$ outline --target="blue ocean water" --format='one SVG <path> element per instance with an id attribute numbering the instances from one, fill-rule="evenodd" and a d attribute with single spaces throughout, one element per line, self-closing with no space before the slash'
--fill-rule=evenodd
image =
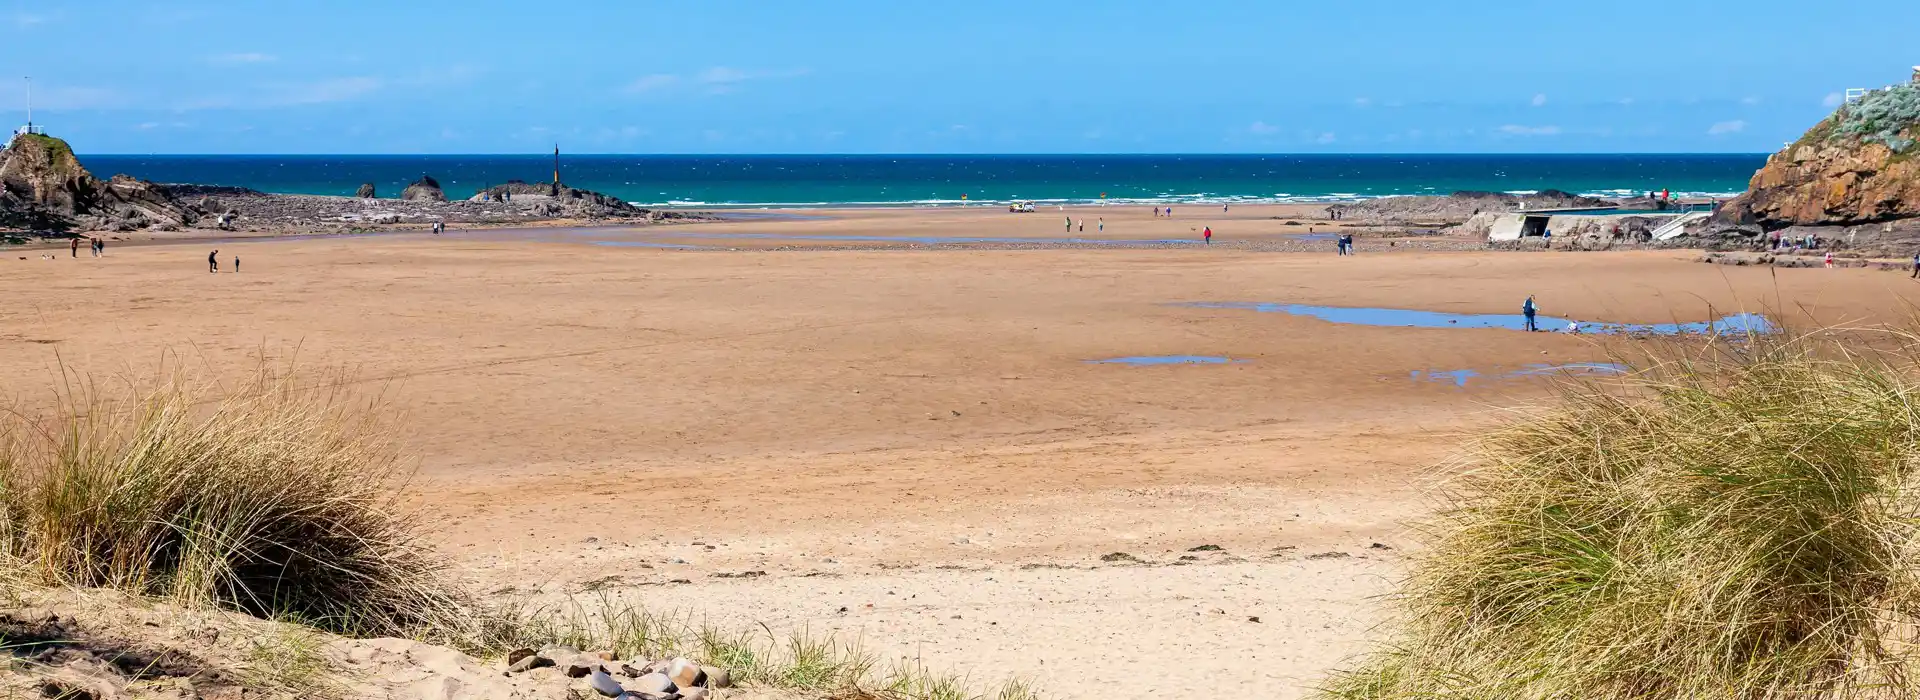
<path id="1" fill-rule="evenodd" d="M 720 207 L 922 206 L 1031 200 L 1043 204 L 1109 201 L 1114 204 L 1339 201 L 1403 194 L 1444 194 L 1462 190 L 1518 192 L 1551 189 L 1604 196 L 1619 196 L 1665 189 L 1678 194 L 1727 196 L 1742 191 L 1766 157 L 1758 154 L 1610 155 L 1056 155 L 952 156 L 930 155 L 637 156 L 623 155 L 563 155 L 561 178 L 572 186 L 603 192 L 640 205 Z M 463 198 L 484 187 L 515 179 L 541 183 L 552 178 L 552 156 L 447 156 L 243 155 L 236 156 L 82 155 L 83 163 L 98 176 L 123 173 L 154 181 L 239 186 L 275 193 L 351 195 L 362 182 L 373 182 L 381 196 L 394 196 L 422 174 L 433 175 L 453 197 Z"/>

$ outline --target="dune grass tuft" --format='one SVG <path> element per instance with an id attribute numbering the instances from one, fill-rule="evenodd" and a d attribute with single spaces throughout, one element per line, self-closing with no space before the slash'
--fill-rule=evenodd
<path id="1" fill-rule="evenodd" d="M 1569 386 L 1559 406 L 1527 415 L 1475 442 L 1441 488 L 1443 506 L 1398 598 L 1397 636 L 1326 683 L 1321 696 L 1347 699 L 1888 698 L 1920 696 L 1912 665 L 1920 613 L 1919 521 L 1920 417 L 1913 352 L 1868 353 L 1821 334 L 1699 345 L 1651 362 L 1622 385 Z"/>
<path id="2" fill-rule="evenodd" d="M 110 588 L 193 606 L 214 605 L 262 616 L 283 618 L 350 635 L 406 634 L 454 617 L 458 602 L 397 499 L 403 471 L 379 412 L 332 388 L 301 389 L 288 374 L 264 367 L 248 380 L 211 398 L 191 389 L 184 376 L 110 394 L 84 383 L 64 391 L 59 407 L 42 416 L 11 412 L 0 420 L 0 569 L 28 584 Z"/>
<path id="3" fill-rule="evenodd" d="M 659 659 L 682 656 L 706 665 L 727 669 L 733 682 L 838 698 L 877 698 L 887 700 L 1034 700 L 1039 696 L 1030 685 L 1016 678 L 987 687 L 960 676 L 933 672 L 917 659 L 899 659 L 882 670 L 879 657 L 863 647 L 859 640 L 799 630 L 779 635 L 763 625 L 758 632 L 732 632 L 686 614 L 653 612 L 606 594 L 587 600 L 568 598 L 559 605 L 501 608 L 487 616 L 486 635 L 468 646 L 474 653 L 496 656 L 516 647 L 539 648 L 554 645 L 613 651 L 621 658 Z"/>

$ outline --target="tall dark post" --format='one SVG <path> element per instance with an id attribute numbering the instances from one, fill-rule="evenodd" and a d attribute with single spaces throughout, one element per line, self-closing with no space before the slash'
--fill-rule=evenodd
<path id="1" fill-rule="evenodd" d="M 560 153 L 558 145 L 556 143 L 553 156 L 553 181 L 551 189 L 551 196 L 558 197 L 560 188 L 560 182 L 559 157 Z"/>

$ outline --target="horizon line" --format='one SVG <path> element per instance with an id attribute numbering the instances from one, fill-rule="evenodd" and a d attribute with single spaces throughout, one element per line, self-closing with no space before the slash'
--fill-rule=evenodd
<path id="1" fill-rule="evenodd" d="M 1593 156 L 1770 156 L 1773 152 L 1757 151 L 1623 151 L 1541 152 L 1205 152 L 1000 152 L 996 153 L 884 152 L 743 152 L 687 153 L 665 152 L 637 153 L 591 152 L 563 153 L 563 157 L 880 157 L 905 158 L 1077 157 L 1373 157 L 1570 157 Z M 76 152 L 80 157 L 344 157 L 391 158 L 501 156 L 523 156 L 531 158 L 551 158 L 552 152 L 505 152 L 423 153 L 277 152 L 211 153 L 167 152 L 128 153 Z"/>

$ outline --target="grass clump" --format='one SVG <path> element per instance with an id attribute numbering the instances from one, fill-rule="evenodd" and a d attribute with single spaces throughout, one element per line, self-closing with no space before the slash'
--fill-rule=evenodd
<path id="1" fill-rule="evenodd" d="M 1920 85 L 1907 84 L 1871 91 L 1859 100 L 1842 106 L 1835 115 L 1831 136 L 1884 145 L 1896 154 L 1904 154 L 1915 146 L 1915 130 L 1920 128 Z"/>
<path id="2" fill-rule="evenodd" d="M 457 618 L 458 603 L 398 502 L 401 471 L 393 441 L 374 411 L 333 389 L 302 389 L 286 374 L 264 368 L 241 385 L 213 398 L 192 390 L 183 376 L 109 396 L 88 385 L 66 390 L 56 409 L 41 417 L 15 412 L 0 417 L 0 567 L 25 584 L 109 588 L 192 606 L 215 605 L 264 617 L 289 619 L 350 636 L 406 634 Z"/>
<path id="3" fill-rule="evenodd" d="M 1443 506 L 1398 600 L 1403 628 L 1386 646 L 1329 680 L 1321 696 L 1352 699 L 1705 698 L 1899 698 L 1920 695 L 1912 670 L 1916 623 L 1920 623 L 1919 493 L 1920 420 L 1911 359 L 1857 354 L 1827 340 L 1755 338 L 1747 344 L 1688 351 L 1640 372 L 1627 386 L 1569 388 L 1563 406 L 1524 418 L 1477 441 L 1442 490 Z"/>
<path id="4" fill-rule="evenodd" d="M 570 598 L 558 606 L 497 609 L 485 625 L 486 635 L 469 645 L 473 653 L 496 656 L 516 647 L 539 648 L 560 645 L 586 650 L 610 650 L 623 659 L 662 659 L 683 656 L 704 665 L 727 669 L 732 683 L 796 691 L 843 699 L 877 698 L 884 700 L 1036 700 L 1039 694 L 1018 678 L 985 687 L 958 676 L 933 672 L 917 660 L 899 660 L 880 671 L 880 658 L 857 641 L 801 629 L 779 635 L 763 625 L 758 633 L 730 631 L 689 615 L 654 612 L 607 595 L 586 601 Z"/>

